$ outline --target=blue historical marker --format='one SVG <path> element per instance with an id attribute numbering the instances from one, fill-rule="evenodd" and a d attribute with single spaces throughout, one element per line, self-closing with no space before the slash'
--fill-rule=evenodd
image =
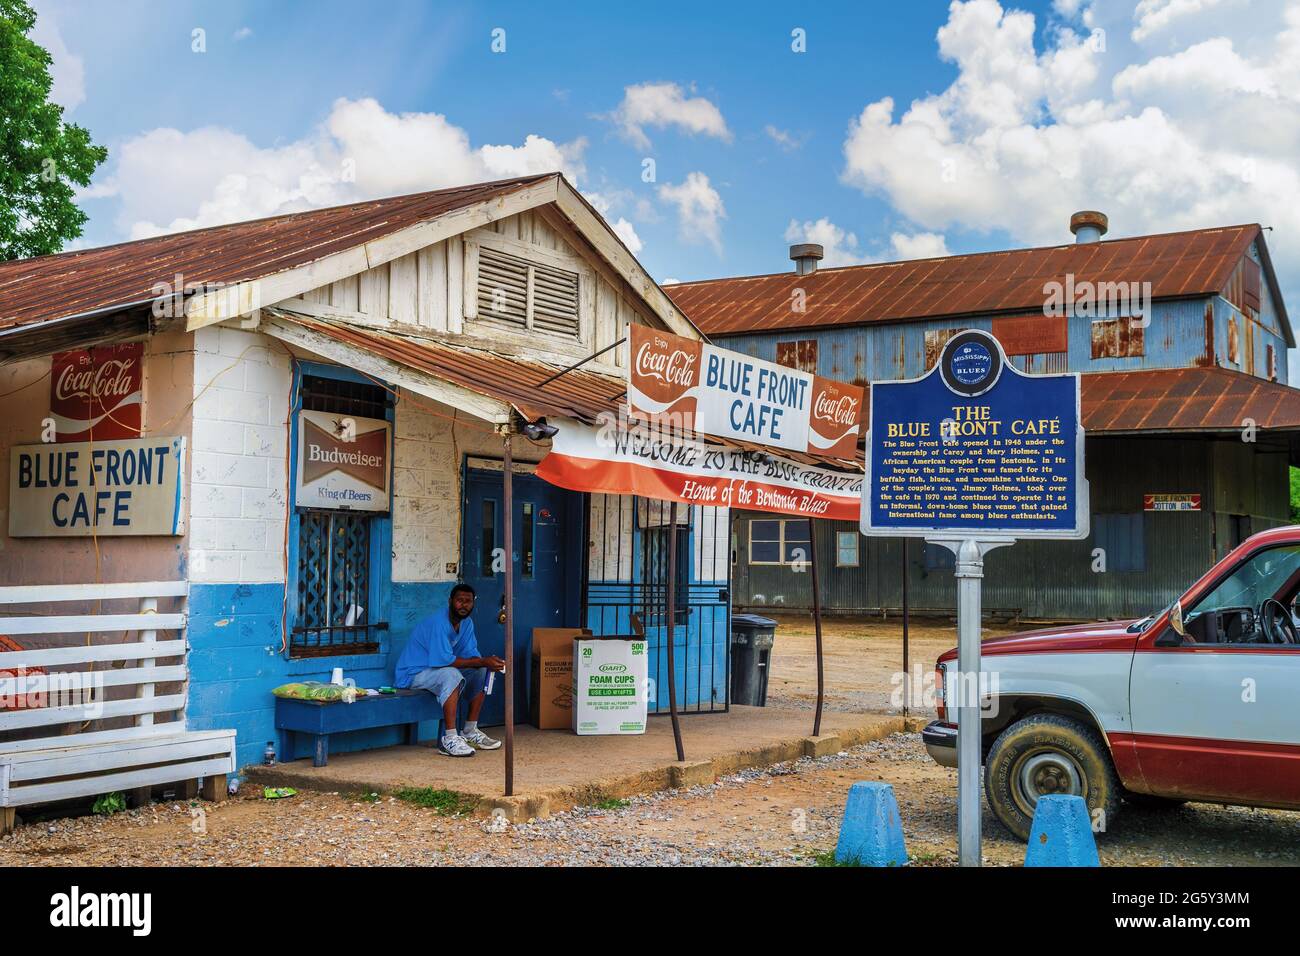
<path id="1" fill-rule="evenodd" d="M 997 340 L 984 331 L 966 330 L 949 340 L 936 367 L 918 380 L 874 383 L 871 388 L 867 467 L 861 523 L 863 534 L 993 539 L 1086 537 L 1088 526 L 1078 374 L 1028 375 L 1008 365 Z"/>
<path id="2" fill-rule="evenodd" d="M 958 590 L 959 665 L 945 696 L 958 715 L 959 859 L 962 866 L 980 865 L 981 676 L 980 671 L 981 586 L 984 553 L 1019 539 L 1079 539 L 1088 535 L 1088 501 L 1078 374 L 1029 375 L 1010 366 L 997 339 L 982 330 L 965 330 L 946 343 L 936 367 L 917 380 L 873 383 L 860 526 L 862 534 L 876 536 L 916 536 L 953 550 Z"/>

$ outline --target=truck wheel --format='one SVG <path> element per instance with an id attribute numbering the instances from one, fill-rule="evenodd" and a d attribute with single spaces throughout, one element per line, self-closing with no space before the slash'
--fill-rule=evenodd
<path id="1" fill-rule="evenodd" d="M 987 800 L 994 814 L 1005 827 L 1022 840 L 1028 840 L 1038 797 L 1049 794 L 1070 793 L 1083 796 L 1093 820 L 1101 810 L 1103 823 L 1109 823 L 1118 809 L 1121 788 L 1106 746 L 1095 732 L 1076 720 L 1052 714 L 1035 714 L 1008 726 L 995 741 L 986 760 L 984 780 Z"/>

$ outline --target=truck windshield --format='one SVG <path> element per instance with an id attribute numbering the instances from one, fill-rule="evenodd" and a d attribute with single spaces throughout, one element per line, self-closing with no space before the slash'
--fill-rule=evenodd
<path id="1" fill-rule="evenodd" d="M 1241 565 L 1200 601 L 1188 615 L 1188 621 L 1198 615 L 1226 608 L 1248 607 L 1257 610 L 1264 601 L 1276 597 L 1300 569 L 1300 544 L 1269 549 L 1256 554 Z"/>

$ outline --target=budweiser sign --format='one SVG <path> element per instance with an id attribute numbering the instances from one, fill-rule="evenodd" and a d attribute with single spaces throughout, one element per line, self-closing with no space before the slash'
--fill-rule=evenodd
<path id="1" fill-rule="evenodd" d="M 51 372 L 51 416 L 55 423 L 57 442 L 108 441 L 140 437 L 142 428 L 143 343 L 130 343 L 57 353 L 53 356 Z"/>
<path id="2" fill-rule="evenodd" d="M 295 502 L 296 506 L 348 510 L 387 511 L 389 507 L 391 427 L 388 421 L 305 410 L 299 413 Z"/>
<path id="3" fill-rule="evenodd" d="M 863 388 L 635 324 L 630 328 L 629 407 L 632 416 L 669 425 L 680 431 L 690 431 L 821 456 L 851 460 L 856 458 L 865 396 Z"/>

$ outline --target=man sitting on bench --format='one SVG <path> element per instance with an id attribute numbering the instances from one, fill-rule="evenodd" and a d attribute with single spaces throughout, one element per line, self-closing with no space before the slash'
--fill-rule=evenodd
<path id="1" fill-rule="evenodd" d="M 452 588 L 447 609 L 435 612 L 417 625 L 397 664 L 395 682 L 397 687 L 425 690 L 434 695 L 443 709 L 444 725 L 438 745 L 439 752 L 452 757 L 472 757 L 475 749 L 496 750 L 502 744 L 478 729 L 477 722 L 485 697 L 485 684 L 488 670 L 504 672 L 505 662 L 500 657 L 480 655 L 471 615 L 475 601 L 475 592 L 469 584 L 459 583 Z M 456 733 L 457 711 L 462 691 L 469 697 L 468 713 L 463 733 Z"/>

